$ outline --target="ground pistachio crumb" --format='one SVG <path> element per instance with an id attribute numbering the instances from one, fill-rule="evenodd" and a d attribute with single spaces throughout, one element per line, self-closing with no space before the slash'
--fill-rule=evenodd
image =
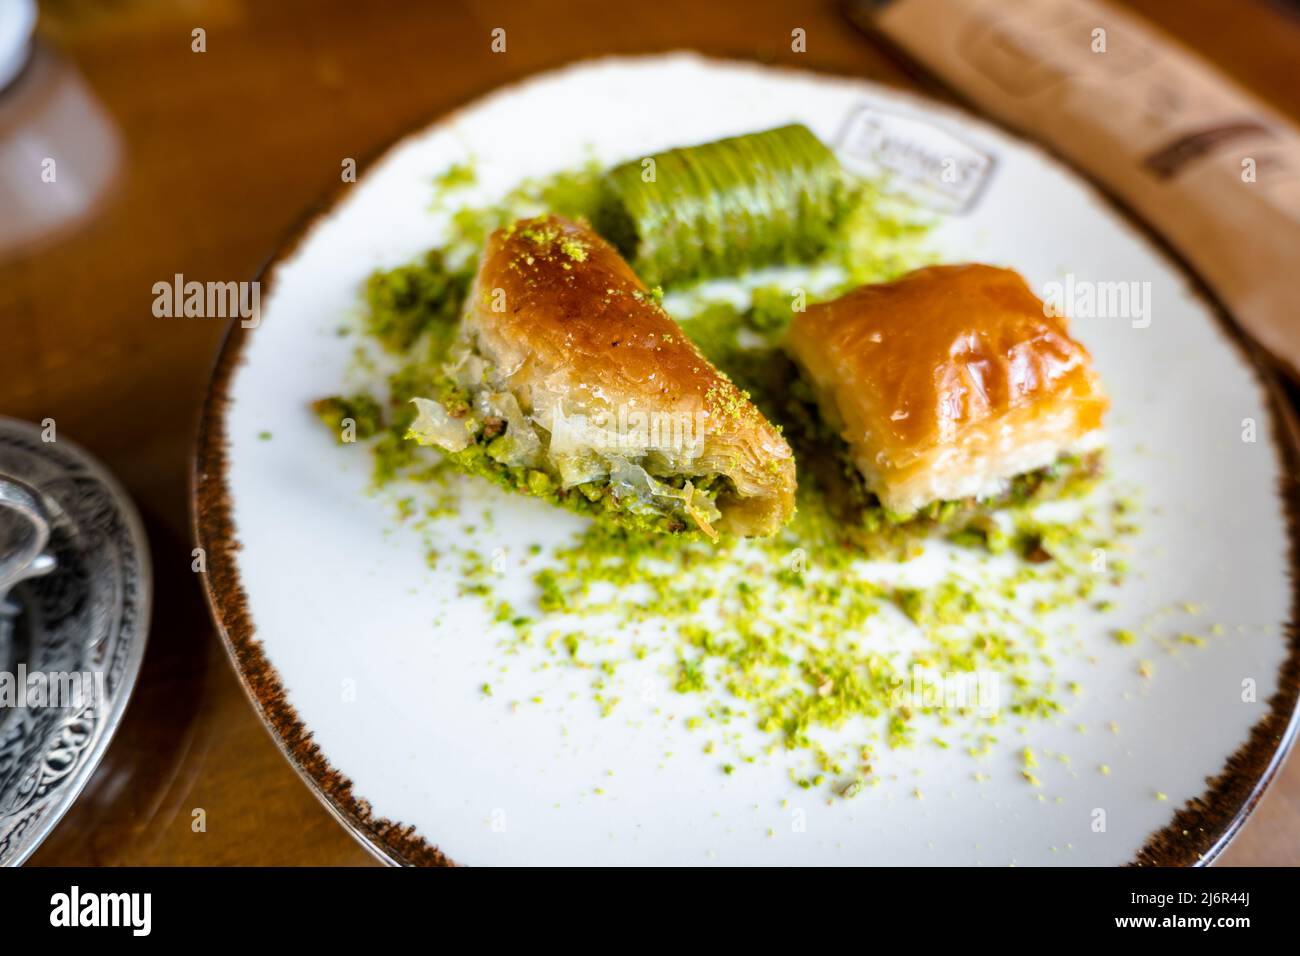
<path id="1" fill-rule="evenodd" d="M 1071 520 L 1043 520 L 1028 500 L 1009 503 L 1006 527 L 986 521 L 945 528 L 949 502 L 906 533 L 890 525 L 868 535 L 849 535 L 833 482 L 799 481 L 796 519 L 776 537 L 748 542 L 641 534 L 590 518 L 566 542 L 528 545 L 528 592 L 501 601 L 491 545 L 475 546 L 486 529 L 464 526 L 464 499 L 472 481 L 435 450 L 406 441 L 412 396 L 435 396 L 452 408 L 459 396 L 441 371 L 482 243 L 492 230 L 539 211 L 589 218 L 601 170 L 590 167 L 522 184 L 496 206 L 453 210 L 450 240 L 418 261 L 370 277 L 364 333 L 400 366 L 371 392 L 321 399 L 315 411 L 337 434 L 346 418 L 374 451 L 376 486 L 407 489 L 397 513 L 432 530 L 426 561 L 441 574 L 456 574 L 459 596 L 480 602 L 505 661 L 527 660 L 538 670 L 566 667 L 588 682 L 590 701 L 605 718 L 627 709 L 616 678 L 626 667 L 656 668 L 674 708 L 653 711 L 708 736 L 700 749 L 721 759 L 725 776 L 785 754 L 795 756 L 789 779 L 803 789 L 824 787 L 847 800 L 880 783 L 879 765 L 891 751 L 929 744 L 963 760 L 984 760 L 998 744 L 998 729 L 1013 721 L 1021 728 L 1057 719 L 1082 688 L 1057 677 L 1059 657 L 1067 652 L 1047 623 L 1051 615 L 1081 605 L 1109 615 L 1127 566 L 1114 556 L 1103 578 L 1090 573 L 1093 553 L 1122 554 L 1137 505 L 1100 502 Z M 741 306 L 672 289 L 673 312 L 685 333 L 728 377 L 708 398 L 723 419 L 754 404 L 788 437 L 801 462 L 833 453 L 835 437 L 809 412 L 799 377 L 779 347 L 792 313 L 790 289 L 760 285 Z M 831 297 L 863 282 L 885 280 L 929 261 L 924 225 L 863 185 L 865 201 L 849 224 L 843 248 L 828 254 L 837 276 L 808 292 L 810 301 Z M 958 567 L 925 584 L 886 584 L 872 576 L 870 561 L 903 563 L 922 554 L 931 538 L 958 551 L 1017 558 L 996 571 Z M 997 676 L 1003 697 L 997 713 L 952 704 L 917 683 L 917 674 Z M 535 469 L 520 481 L 539 497 L 554 491 L 552 476 Z M 581 241 L 560 239 L 559 251 L 572 264 L 585 262 L 589 251 Z M 1134 643 L 1133 631 L 1099 626 L 1092 640 Z M 473 185 L 473 169 L 443 173 L 440 189 Z M 1035 751 L 1022 749 L 1020 775 L 1037 788 Z M 765 747 L 742 742 L 740 729 L 759 732 Z M 529 237 L 540 249 L 558 238 L 539 231 Z M 832 474 L 838 466 L 831 456 L 815 470 Z M 1083 494 L 1084 485 L 1070 483 L 1061 494 Z M 644 294 L 666 302 L 663 288 Z M 437 533 L 458 518 L 455 533 Z"/>

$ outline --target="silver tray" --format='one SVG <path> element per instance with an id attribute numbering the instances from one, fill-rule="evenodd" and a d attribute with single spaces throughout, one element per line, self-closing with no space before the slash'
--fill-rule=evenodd
<path id="1" fill-rule="evenodd" d="M 0 471 L 39 491 L 52 525 L 47 550 L 57 562 L 49 573 L 22 581 L 7 596 L 17 613 L 0 614 L 0 670 L 15 688 L 21 668 L 28 674 L 92 675 L 94 688 L 69 706 L 16 706 L 0 697 L 0 865 L 19 865 L 37 848 L 77 797 L 98 764 L 125 709 L 143 657 L 151 607 L 151 571 L 147 541 L 136 509 L 116 481 L 89 455 L 62 437 L 47 443 L 35 425 L 0 417 Z"/>

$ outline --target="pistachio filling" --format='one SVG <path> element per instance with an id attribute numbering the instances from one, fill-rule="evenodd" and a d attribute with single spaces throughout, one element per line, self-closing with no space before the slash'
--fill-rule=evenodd
<path id="1" fill-rule="evenodd" d="M 415 396 L 411 400 L 418 411 L 405 436 L 421 445 L 439 447 L 460 470 L 489 480 L 506 489 L 534 496 L 587 515 L 608 517 L 624 527 L 675 534 L 697 532 L 716 539 L 715 523 L 722 517 L 718 502 L 736 494 L 732 480 L 721 474 L 688 475 L 663 469 L 654 451 L 639 455 L 615 454 L 593 447 L 553 448 L 551 431 L 522 407 L 474 345 L 461 340 L 452 345 L 433 398 Z"/>
<path id="2" fill-rule="evenodd" d="M 1011 477 L 1002 493 L 989 497 L 933 501 L 911 513 L 901 514 L 890 511 L 882 505 L 878 496 L 868 489 L 860 472 L 849 459 L 847 445 L 841 442 L 842 465 L 849 474 L 860 509 L 860 519 L 862 528 L 872 534 L 892 531 L 926 533 L 938 528 L 948 531 L 948 540 L 960 544 L 983 545 L 996 554 L 1005 550 L 1012 542 L 992 518 L 1000 510 L 1085 492 L 1103 472 L 1103 455 L 1099 451 L 1084 455 L 1062 454 L 1052 465 Z"/>

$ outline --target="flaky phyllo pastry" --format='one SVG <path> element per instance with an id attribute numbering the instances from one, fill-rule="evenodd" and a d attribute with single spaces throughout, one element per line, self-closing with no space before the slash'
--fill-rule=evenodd
<path id="1" fill-rule="evenodd" d="M 484 252 L 438 394 L 415 399 L 419 412 L 408 437 L 443 449 L 458 465 L 510 487 L 591 513 L 611 515 L 625 525 L 654 530 L 769 535 L 793 515 L 795 472 L 791 448 L 750 401 L 696 349 L 616 251 L 587 226 L 553 216 L 520 221 L 491 235 Z"/>
<path id="2" fill-rule="evenodd" d="M 1069 336 L 1064 318 L 1046 315 L 1044 306 L 1017 273 L 980 264 L 922 268 L 890 283 L 864 286 L 795 316 L 784 344 L 813 387 L 823 417 L 841 436 L 865 485 L 892 518 L 907 518 L 936 503 L 995 499 L 1007 493 L 1014 478 L 1052 466 L 1064 457 L 1085 455 L 1103 444 L 1102 419 L 1108 405 L 1086 350 Z"/>

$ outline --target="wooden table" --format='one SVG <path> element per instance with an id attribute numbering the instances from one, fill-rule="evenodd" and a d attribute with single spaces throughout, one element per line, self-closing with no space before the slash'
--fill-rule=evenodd
<path id="1" fill-rule="evenodd" d="M 178 272 L 200 279 L 250 279 L 311 204 L 337 183 L 342 157 L 366 158 L 400 134 L 508 80 L 578 58 L 601 54 L 693 47 L 707 52 L 824 68 L 902 85 L 916 84 L 824 2 L 798 10 L 787 0 L 747 0 L 727 6 L 690 0 L 477 3 L 328 0 L 124 0 L 108 5 L 81 0 L 49 0 L 42 7 L 41 37 L 72 62 L 114 121 L 127 147 L 123 177 L 95 219 L 59 242 L 0 262 L 0 413 L 31 420 L 54 417 L 61 431 L 103 459 L 135 495 L 151 533 L 158 595 L 144 671 L 124 722 L 85 794 L 32 859 L 37 864 L 367 864 L 372 859 L 331 817 L 281 757 L 242 693 L 210 623 L 191 564 L 186 498 L 191 439 L 223 324 L 216 319 L 157 319 L 151 314 L 152 284 Z M 1257 0 L 1134 0 L 1133 5 L 1286 113 L 1300 118 L 1300 19 L 1294 8 Z M 1223 859 L 1224 864 L 1300 864 L 1300 761 L 1295 759 Z M 489 33 L 497 25 L 508 29 L 507 54 L 489 53 Z M 790 53 L 790 30 L 807 30 L 808 53 Z M 207 53 L 191 52 L 191 29 L 206 29 Z M 192 810 L 206 810 L 207 832 L 191 832 Z"/>

